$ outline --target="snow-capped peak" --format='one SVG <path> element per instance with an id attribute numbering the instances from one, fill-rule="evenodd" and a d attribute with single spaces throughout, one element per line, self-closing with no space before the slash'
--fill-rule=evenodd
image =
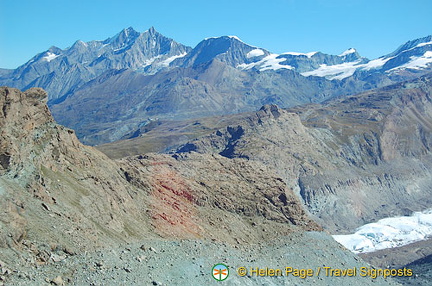
<path id="1" fill-rule="evenodd" d="M 235 39 L 242 42 L 243 41 L 239 40 L 241 39 L 236 36 L 232 35 L 227 37 L 234 39 Z"/>
<path id="2" fill-rule="evenodd" d="M 237 40 L 238 41 L 243 42 L 236 36 L 220 36 L 218 37 L 210 37 L 204 38 L 205 41 L 215 39 L 224 39 L 228 38 Z"/>
<path id="3" fill-rule="evenodd" d="M 352 48 L 350 48 L 348 49 L 339 55 L 339 57 L 342 57 L 347 55 L 352 54 L 357 52 L 356 49 Z"/>

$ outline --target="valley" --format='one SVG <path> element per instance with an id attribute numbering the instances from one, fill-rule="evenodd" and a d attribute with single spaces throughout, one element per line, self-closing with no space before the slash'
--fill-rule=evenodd
<path id="1" fill-rule="evenodd" d="M 65 50 L 53 46 L 14 70 L 0 69 L 0 198 L 0 285 L 213 285 L 212 266 L 218 263 L 227 264 L 231 273 L 226 285 L 337 285 L 428 285 L 431 252 L 429 232 L 416 233 L 413 229 L 430 222 L 429 213 L 417 214 L 417 224 L 408 221 L 408 216 L 432 208 L 432 192 L 432 36 L 407 41 L 393 52 L 372 60 L 363 57 L 352 47 L 337 55 L 289 52 L 277 54 L 245 43 L 236 36 L 208 37 L 192 48 L 164 36 L 152 27 L 141 34 L 130 27 L 103 41 L 77 41 Z M 348 274 L 361 269 L 371 269 L 372 265 L 381 269 L 411 269 L 416 275 L 383 278 Z M 251 275 L 253 268 L 274 269 L 289 267 L 314 271 L 311 277 Z M 394 225 L 402 226 L 398 239 L 387 236 L 389 229 L 377 224 L 392 217 L 399 217 Z M 336 270 L 335 275 L 319 274 L 322 266 Z M 417 238 L 403 246 L 400 239 L 415 234 Z M 249 270 L 249 276 L 236 273 L 242 266 Z M 347 242 L 344 247 L 335 240 Z"/>

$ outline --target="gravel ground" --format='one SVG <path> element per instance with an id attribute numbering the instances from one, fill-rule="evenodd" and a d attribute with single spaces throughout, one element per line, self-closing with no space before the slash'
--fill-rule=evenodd
<path id="1" fill-rule="evenodd" d="M 423 258 L 408 265 L 406 266 L 412 269 L 415 274 L 413 277 L 403 277 L 399 278 L 398 282 L 404 285 L 408 285 L 412 286 L 417 285 L 431 285 L 432 283 L 432 255 L 429 256 L 424 258 Z"/>
<path id="2" fill-rule="evenodd" d="M 391 279 L 360 277 L 359 272 L 360 267 L 371 267 L 358 257 L 346 251 L 329 236 L 319 232 L 307 232 L 305 233 L 295 233 L 274 241 L 251 245 L 229 245 L 217 242 L 204 240 L 185 240 L 179 241 L 145 240 L 140 243 L 130 244 L 113 249 L 105 249 L 80 254 L 63 256 L 52 253 L 48 263 L 36 266 L 30 263 L 22 261 L 8 266 L 12 272 L 4 277 L 4 285 L 171 285 L 398 285 Z M 317 276 L 318 267 L 326 266 L 335 269 L 342 269 L 357 268 L 356 277 L 334 277 L 327 276 L 323 267 Z M 211 274 L 213 266 L 218 263 L 225 263 L 231 271 L 229 277 L 222 282 L 216 281 Z M 275 277 L 251 275 L 250 268 L 265 268 L 282 269 L 284 276 Z M 314 276 L 303 278 L 285 275 L 285 267 L 290 267 L 298 269 L 312 269 Z M 243 277 L 237 273 L 238 267 L 246 267 L 248 274 Z"/>

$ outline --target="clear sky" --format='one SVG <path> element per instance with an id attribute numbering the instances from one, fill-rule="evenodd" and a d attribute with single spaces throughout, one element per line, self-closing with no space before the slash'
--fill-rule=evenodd
<path id="1" fill-rule="evenodd" d="M 63 49 L 70 46 L 77 40 L 103 40 L 130 26 L 141 33 L 153 25 L 162 34 L 179 42 L 193 47 L 206 37 L 229 35 L 236 35 L 246 43 L 264 48 L 272 52 L 279 53 L 291 51 L 301 52 L 320 51 L 332 54 L 338 54 L 351 47 L 356 48 L 362 56 L 372 59 L 391 52 L 406 41 L 432 34 L 432 0 L 270 0 L 264 1 L 244 0 L 175 0 L 120 0 L 0 0 L 0 68 L 16 68 L 38 53 L 46 50 L 53 45 Z"/>

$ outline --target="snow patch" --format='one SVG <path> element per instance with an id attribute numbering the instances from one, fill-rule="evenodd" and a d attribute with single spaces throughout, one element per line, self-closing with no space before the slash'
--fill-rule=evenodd
<path id="1" fill-rule="evenodd" d="M 426 51 L 423 56 L 419 57 L 415 57 L 415 56 L 410 57 L 411 60 L 407 63 L 399 67 L 397 67 L 391 70 L 408 68 L 413 69 L 418 69 L 427 68 L 430 63 L 431 65 L 432 61 L 432 51 Z"/>
<path id="2" fill-rule="evenodd" d="M 360 64 L 361 61 L 350 62 L 334 65 L 328 66 L 324 64 L 320 65 L 318 69 L 311 71 L 301 73 L 304 77 L 311 76 L 325 77 L 328 79 L 332 80 L 336 79 L 341 80 L 348 77 L 353 75 L 356 70 L 365 70 L 378 69 L 382 67 L 385 63 L 395 57 L 387 58 L 383 57 L 368 62 L 364 64 Z"/>
<path id="3" fill-rule="evenodd" d="M 420 47 L 428 45 L 432 45 L 432 41 L 429 42 L 421 43 L 416 46 L 416 47 Z"/>
<path id="4" fill-rule="evenodd" d="M 128 46 L 125 46 L 124 42 L 119 48 L 115 49 L 112 50 L 115 52 L 117 52 L 122 50 L 126 48 Z"/>
<path id="5" fill-rule="evenodd" d="M 348 77 L 353 75 L 356 70 L 360 67 L 359 62 L 360 64 L 360 61 L 357 61 L 353 62 L 349 62 L 336 65 L 327 66 L 326 64 L 322 64 L 318 69 L 312 71 L 306 72 L 300 74 L 306 77 L 311 76 L 325 77 L 331 80 L 332 80 L 336 79 L 341 80 Z"/>
<path id="6" fill-rule="evenodd" d="M 249 58 L 256 57 L 264 55 L 264 51 L 263 51 L 260 49 L 254 49 L 247 53 L 246 57 Z"/>
<path id="7" fill-rule="evenodd" d="M 260 72 L 261 71 L 269 70 L 288 69 L 294 69 L 292 66 L 279 64 L 287 59 L 281 58 L 276 58 L 280 56 L 278 54 L 270 54 L 259 61 L 254 63 L 246 64 L 241 64 L 236 67 L 244 70 L 248 70 L 254 67 L 259 67 Z"/>
<path id="8" fill-rule="evenodd" d="M 236 36 L 227 36 L 230 38 L 235 39 L 242 42 L 243 41 L 239 40 L 241 39 Z"/>
<path id="9" fill-rule="evenodd" d="M 204 42 L 205 41 L 212 39 L 218 39 L 226 37 L 237 40 L 243 43 L 245 43 L 236 36 L 220 36 L 218 37 L 210 37 L 204 38 Z"/>
<path id="10" fill-rule="evenodd" d="M 377 222 L 364 225 L 358 228 L 354 234 L 344 235 L 333 235 L 334 239 L 343 245 L 348 249 L 355 253 L 371 252 L 383 249 L 397 247 L 409 244 L 418 241 L 427 239 L 432 236 L 432 209 L 422 212 L 416 212 L 411 216 L 395 217 L 382 219 Z"/>
<path id="11" fill-rule="evenodd" d="M 388 61 L 395 57 L 386 58 L 382 57 L 371 61 L 363 65 L 362 66 L 361 68 L 365 70 L 375 69 L 380 68 Z"/>
<path id="12" fill-rule="evenodd" d="M 46 56 L 42 58 L 44 59 L 42 60 L 47 60 L 45 61 L 49 62 L 60 56 L 50 52 L 47 52 Z"/>
<path id="13" fill-rule="evenodd" d="M 349 49 L 345 51 L 341 54 L 340 53 L 339 57 L 342 57 L 356 52 L 356 49 L 352 48 Z"/>
<path id="14" fill-rule="evenodd" d="M 141 67 L 143 68 L 150 65 L 156 60 L 159 58 L 160 58 L 164 55 L 158 55 L 158 56 L 150 58 L 144 61 L 143 65 Z"/>
<path id="15" fill-rule="evenodd" d="M 161 61 L 158 65 L 162 66 L 163 67 L 168 67 L 171 62 L 178 58 L 182 58 L 182 57 L 186 56 L 187 53 L 183 53 L 183 54 L 173 56 L 168 58 L 163 61 Z"/>

